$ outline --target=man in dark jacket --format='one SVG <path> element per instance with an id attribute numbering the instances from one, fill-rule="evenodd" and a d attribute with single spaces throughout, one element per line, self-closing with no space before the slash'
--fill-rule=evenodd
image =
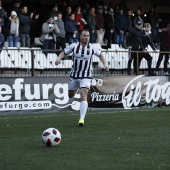
<path id="1" fill-rule="evenodd" d="M 79 38 L 77 27 L 77 23 L 74 21 L 75 17 L 75 16 L 72 12 L 69 17 L 70 17 L 65 23 L 64 28 L 65 26 L 66 36 L 66 41 L 70 44 L 79 42 L 78 41 L 78 36 Z"/>
<path id="2" fill-rule="evenodd" d="M 116 15 L 115 16 L 115 38 L 116 44 L 123 44 L 124 40 L 124 37 L 126 29 L 126 23 L 125 16 L 122 9 L 119 9 L 119 13 Z"/>
<path id="3" fill-rule="evenodd" d="M 135 51 L 143 51 L 142 36 L 143 31 L 142 31 L 141 27 L 142 29 L 142 23 L 139 21 L 137 21 L 136 25 L 135 23 L 135 28 L 128 34 L 127 39 L 127 45 L 130 50 L 129 54 L 128 69 L 128 75 L 132 74 L 131 73 L 131 64 L 134 58 L 134 71 L 136 75 L 137 73 L 137 57 L 140 58 L 138 57 L 142 54 L 140 53 L 134 52 Z M 132 52 L 130 51 L 134 51 Z"/>
<path id="4" fill-rule="evenodd" d="M 21 47 L 30 47 L 30 25 L 35 23 L 35 20 L 36 20 L 40 17 L 39 16 L 38 14 L 35 15 L 35 19 L 34 21 L 33 19 L 34 13 L 31 13 L 29 17 L 27 14 L 28 10 L 26 6 L 23 6 L 22 9 L 21 13 L 19 13 L 18 18 L 19 16 L 20 23 L 19 27 L 20 29 L 19 34 L 20 32 L 20 39 Z"/>
<path id="5" fill-rule="evenodd" d="M 4 46 L 5 40 L 4 36 L 1 32 L 2 28 L 0 26 L 0 52 L 1 52 Z"/>
<path id="6" fill-rule="evenodd" d="M 168 66 L 167 68 L 169 58 L 170 44 L 170 24 L 165 28 L 159 29 L 159 32 L 163 32 L 165 33 L 165 37 L 161 40 L 160 48 L 160 52 L 161 52 L 158 59 L 156 67 L 156 71 L 160 70 L 159 69 L 159 67 L 164 57 L 165 57 L 164 64 L 164 69 L 163 67 L 164 73 L 164 75 L 167 75 L 168 73 Z"/>
<path id="7" fill-rule="evenodd" d="M 115 43 L 115 39 L 114 26 L 114 14 L 113 9 L 114 8 L 110 7 L 109 6 L 107 14 L 105 14 L 105 24 L 106 32 L 106 36 L 108 40 L 107 44 L 107 48 L 111 48 L 111 44 L 114 44 Z"/>

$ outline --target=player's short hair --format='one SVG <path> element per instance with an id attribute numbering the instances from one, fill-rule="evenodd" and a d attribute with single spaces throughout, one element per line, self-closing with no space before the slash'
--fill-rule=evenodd
<path id="1" fill-rule="evenodd" d="M 89 30 L 85 29 L 81 31 L 81 35 L 85 32 L 89 32 Z"/>

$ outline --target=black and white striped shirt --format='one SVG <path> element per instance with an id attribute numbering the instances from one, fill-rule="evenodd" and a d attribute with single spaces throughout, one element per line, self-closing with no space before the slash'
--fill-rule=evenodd
<path id="1" fill-rule="evenodd" d="M 98 57 L 99 57 L 101 53 L 101 49 L 97 48 L 95 45 L 90 43 L 86 46 L 81 46 L 80 43 L 73 43 L 68 47 L 64 49 L 64 53 L 67 55 L 73 53 L 73 64 L 72 69 L 70 75 L 71 78 L 75 78 L 79 79 L 84 78 L 91 78 L 92 76 L 92 56 L 94 55 Z"/>

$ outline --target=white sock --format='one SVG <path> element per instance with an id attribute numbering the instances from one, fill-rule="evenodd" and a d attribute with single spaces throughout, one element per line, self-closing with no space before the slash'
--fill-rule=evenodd
<path id="1" fill-rule="evenodd" d="M 88 106 L 88 102 L 86 101 L 81 101 L 80 108 L 80 119 L 84 119 L 87 111 Z"/>

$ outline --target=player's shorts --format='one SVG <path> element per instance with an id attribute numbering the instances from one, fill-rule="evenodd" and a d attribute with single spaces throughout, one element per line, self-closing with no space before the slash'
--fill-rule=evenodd
<path id="1" fill-rule="evenodd" d="M 91 83 L 91 79 L 84 79 L 86 78 L 82 79 L 79 79 L 69 78 L 68 89 L 71 90 L 75 90 L 79 88 L 80 89 L 81 88 L 85 88 L 90 89 Z"/>

